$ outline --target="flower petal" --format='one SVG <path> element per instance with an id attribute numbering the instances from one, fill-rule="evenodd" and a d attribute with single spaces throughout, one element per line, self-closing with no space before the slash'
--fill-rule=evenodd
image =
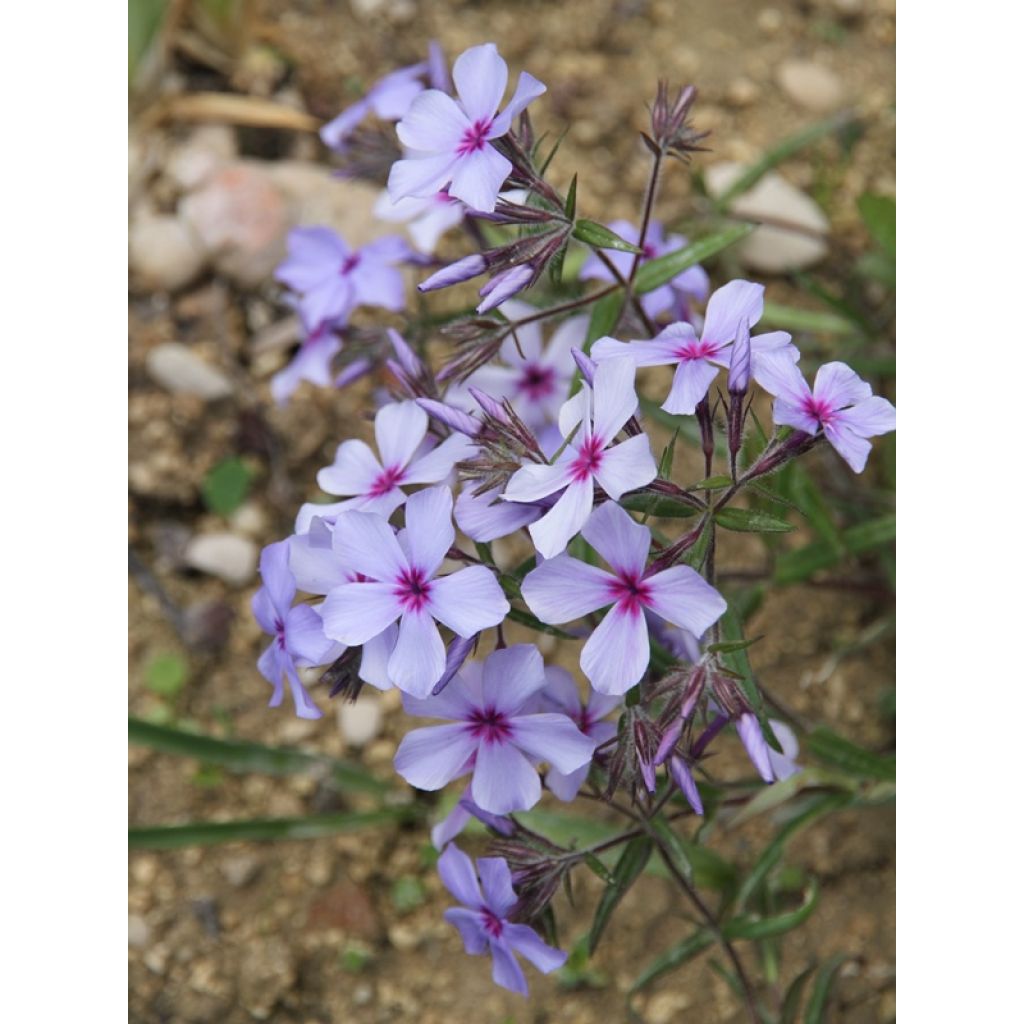
<path id="1" fill-rule="evenodd" d="M 406 148 L 422 154 L 445 153 L 451 159 L 462 135 L 470 125 L 470 121 L 454 99 L 439 90 L 430 89 L 422 92 L 412 101 L 408 110 L 396 127 L 399 139 Z M 391 198 L 401 198 L 393 193 Z"/>
<path id="2" fill-rule="evenodd" d="M 324 633 L 323 624 L 320 614 L 309 605 L 298 605 L 290 610 L 285 621 L 285 635 L 287 648 L 297 662 L 310 666 L 323 665 L 336 646 Z M 334 657 L 340 656 L 340 651 Z"/>
<path id="3" fill-rule="evenodd" d="M 405 468 L 425 437 L 428 424 L 427 415 L 413 400 L 386 404 L 376 414 L 374 425 L 377 446 L 384 466 L 390 469 Z"/>
<path id="4" fill-rule="evenodd" d="M 317 484 L 325 493 L 342 496 L 361 495 L 369 493 L 378 479 L 383 474 L 383 469 L 369 446 L 360 440 L 349 440 L 342 443 L 337 450 L 334 461 L 331 465 L 323 468 L 317 473 Z"/>
<path id="5" fill-rule="evenodd" d="M 528 528 L 537 551 L 546 559 L 552 558 L 564 551 L 568 543 L 579 531 L 590 516 L 593 506 L 593 480 L 589 477 L 585 480 L 571 482 L 554 506 L 542 517 Z"/>
<path id="6" fill-rule="evenodd" d="M 528 986 L 522 970 L 510 949 L 500 940 L 491 940 L 490 945 L 493 959 L 492 970 L 492 979 L 495 984 L 524 996 L 528 995 Z"/>
<path id="7" fill-rule="evenodd" d="M 880 396 L 873 396 L 849 409 L 840 412 L 834 419 L 864 437 L 883 435 L 896 429 L 896 411 L 891 402 Z"/>
<path id="8" fill-rule="evenodd" d="M 531 808 L 539 801 L 541 794 L 540 780 L 536 770 L 523 753 L 510 743 L 497 742 L 483 742 L 478 747 L 472 783 L 472 799 L 483 809 L 499 815 Z"/>
<path id="9" fill-rule="evenodd" d="M 449 194 L 463 201 L 471 211 L 490 212 L 494 210 L 501 187 L 512 170 L 512 164 L 491 145 L 485 143 L 482 149 L 469 153 L 458 158 L 452 171 L 451 183 L 448 190 Z"/>
<path id="10" fill-rule="evenodd" d="M 764 286 L 744 280 L 734 280 L 716 290 L 708 301 L 702 335 L 702 339 L 723 344 L 734 340 L 740 321 L 744 321 L 753 326 L 760 318 L 763 312 Z"/>
<path id="11" fill-rule="evenodd" d="M 834 419 L 824 427 L 825 436 L 833 447 L 855 473 L 861 473 L 864 469 L 871 450 L 871 444 L 844 421 L 838 419 Z"/>
<path id="12" fill-rule="evenodd" d="M 629 514 L 614 502 L 606 502 L 593 513 L 582 531 L 583 536 L 619 576 L 627 573 L 641 575 L 645 567 L 651 544 L 651 533 L 647 527 L 635 522 Z"/>
<path id="13" fill-rule="evenodd" d="M 512 885 L 511 872 L 505 859 L 498 857 L 487 857 L 477 859 L 477 867 L 485 904 L 498 917 L 504 919 L 518 900 Z"/>
<path id="14" fill-rule="evenodd" d="M 637 409 L 638 401 L 635 389 L 635 378 L 636 368 L 633 359 L 611 359 L 598 364 L 595 371 L 593 392 L 594 400 L 593 430 L 595 437 L 600 438 L 603 447 L 607 446 Z"/>
<path id="15" fill-rule="evenodd" d="M 502 497 L 512 502 L 531 502 L 546 497 L 567 486 L 572 480 L 571 468 L 567 462 L 560 462 L 553 465 L 530 464 L 522 467 L 510 479 Z"/>
<path id="16" fill-rule="evenodd" d="M 646 620 L 639 610 L 628 610 L 620 603 L 612 607 L 587 641 L 581 653 L 581 668 L 596 690 L 605 694 L 623 694 L 639 681 L 647 667 L 650 654 Z"/>
<path id="17" fill-rule="evenodd" d="M 457 928 L 463 941 L 465 950 L 469 955 L 479 955 L 485 952 L 489 945 L 489 938 L 484 928 L 480 912 L 475 910 L 460 907 L 446 909 L 443 913 L 443 918 Z"/>
<path id="18" fill-rule="evenodd" d="M 799 369 L 786 355 L 784 351 L 770 351 L 761 353 L 752 369 L 756 380 L 765 391 L 792 406 L 799 407 L 811 396 L 811 390 Z"/>
<path id="19" fill-rule="evenodd" d="M 651 610 L 669 622 L 699 636 L 725 613 L 727 605 L 721 595 L 696 572 L 688 566 L 677 565 L 649 577 L 644 581 L 649 590 Z"/>
<path id="20" fill-rule="evenodd" d="M 450 182 L 454 168 L 458 159 L 454 152 L 445 151 L 436 155 L 426 156 L 411 156 L 395 162 L 392 166 L 388 177 L 387 188 L 389 196 L 395 201 L 409 196 L 428 197 L 434 194 Z"/>
<path id="21" fill-rule="evenodd" d="M 531 644 L 518 644 L 491 652 L 483 664 L 482 683 L 483 705 L 506 715 L 515 715 L 532 696 L 544 687 L 546 680 L 543 661 L 537 648 Z"/>
<path id="22" fill-rule="evenodd" d="M 515 717 L 511 720 L 513 741 L 517 747 L 538 760 L 547 762 L 560 772 L 571 772 L 590 764 L 597 741 L 583 734 L 568 717 L 555 713 L 537 713 Z"/>
<path id="23" fill-rule="evenodd" d="M 334 552 L 346 568 L 375 580 L 393 580 L 398 578 L 407 567 L 407 559 L 391 527 L 382 516 L 360 511 L 346 511 L 338 514 L 333 531 L 332 544 Z"/>
<path id="24" fill-rule="evenodd" d="M 288 255 L 275 271 L 275 278 L 296 292 L 305 293 L 335 273 L 348 253 L 348 247 L 337 233 L 328 227 L 314 226 L 295 228 L 289 232 L 287 241 Z"/>
<path id="25" fill-rule="evenodd" d="M 358 675 L 362 680 L 381 690 L 393 689 L 394 685 L 387 673 L 387 666 L 398 635 L 398 625 L 395 621 L 381 633 L 367 641 L 362 645 L 362 653 Z"/>
<path id="26" fill-rule="evenodd" d="M 617 501 L 621 495 L 650 483 L 657 476 L 657 466 L 650 450 L 650 443 L 645 433 L 628 438 L 602 452 L 600 464 L 595 474 L 598 481 L 609 497 Z"/>
<path id="27" fill-rule="evenodd" d="M 451 473 L 456 462 L 469 458 L 475 450 L 475 444 L 463 434 L 453 434 L 431 450 L 427 451 L 409 465 L 403 477 L 403 483 L 412 484 L 421 484 L 438 483 L 446 479 Z"/>
<path id="28" fill-rule="evenodd" d="M 769 747 L 763 735 L 759 721 L 755 715 L 749 712 L 740 716 L 736 724 L 738 733 L 751 761 L 765 782 L 773 782 L 774 776 L 769 756 Z"/>
<path id="29" fill-rule="evenodd" d="M 391 583 L 371 582 L 351 582 L 336 586 L 327 596 L 320 610 L 324 631 L 327 636 L 349 646 L 355 646 L 363 644 L 380 634 L 400 616 L 402 610 Z"/>
<path id="30" fill-rule="evenodd" d="M 266 546 L 260 554 L 259 569 L 264 588 L 273 606 L 282 618 L 286 615 L 294 600 L 296 589 L 295 580 L 289 565 L 289 550 L 287 541 L 281 541 Z"/>
<path id="31" fill-rule="evenodd" d="M 490 570 L 483 565 L 467 567 L 447 576 L 434 579 L 430 584 L 429 611 L 440 621 L 462 637 L 468 637 L 486 628 L 497 625 L 509 612 L 510 606 L 499 584 Z"/>
<path id="32" fill-rule="evenodd" d="M 473 863 L 470 857 L 454 845 L 448 847 L 438 859 L 437 870 L 443 884 L 458 901 L 468 907 L 477 908 L 483 904 L 483 897 Z M 432 730 L 419 730 L 425 732 Z"/>
<path id="33" fill-rule="evenodd" d="M 504 936 L 509 946 L 533 964 L 537 969 L 546 974 L 563 967 L 568 958 L 567 953 L 544 943 L 534 929 L 525 924 L 507 923 L 504 929 Z"/>
<path id="34" fill-rule="evenodd" d="M 429 791 L 435 791 L 442 788 L 449 782 L 466 773 L 476 748 L 476 743 L 466 728 L 461 723 L 415 729 L 404 736 L 395 755 L 394 766 L 397 773 L 411 785 L 418 789 Z"/>
<path id="35" fill-rule="evenodd" d="M 820 366 L 815 379 L 813 393 L 816 400 L 827 404 L 836 410 L 865 401 L 871 397 L 871 386 L 863 380 L 846 364 L 839 362 L 831 362 Z"/>
<path id="36" fill-rule="evenodd" d="M 570 621 L 613 602 L 614 577 L 605 571 L 564 554 L 560 554 L 545 561 L 527 574 L 522 584 L 522 594 L 531 611 L 544 623 L 557 624 Z"/>
<path id="37" fill-rule="evenodd" d="M 417 697 L 426 697 L 443 673 L 445 665 L 445 649 L 438 629 L 433 619 L 425 609 L 417 611 L 407 611 L 401 616 L 398 638 L 388 663 L 388 676 L 398 688 Z"/>
<path id="38" fill-rule="evenodd" d="M 667 412 L 678 415 L 693 415 L 697 405 L 707 394 L 710 386 L 718 374 L 719 368 L 708 360 L 703 359 L 687 359 L 680 362 L 675 372 L 670 391 L 662 407 Z"/>
<path id="39" fill-rule="evenodd" d="M 547 91 L 546 86 L 526 71 L 520 73 L 513 97 L 502 113 L 495 117 L 488 138 L 495 138 L 505 135 L 510 129 L 513 119 L 521 113 L 529 104 Z"/>
<path id="40" fill-rule="evenodd" d="M 456 60 L 452 69 L 452 76 L 460 102 L 470 121 L 485 121 L 493 118 L 503 97 L 508 79 L 508 69 L 495 44 L 488 43 L 468 48 Z"/>
<path id="41" fill-rule="evenodd" d="M 495 489 L 475 495 L 468 489 L 462 491 L 455 502 L 454 515 L 460 529 L 473 540 L 483 543 L 509 535 L 539 518 L 544 510 L 533 505 L 500 500 L 499 490 Z"/>

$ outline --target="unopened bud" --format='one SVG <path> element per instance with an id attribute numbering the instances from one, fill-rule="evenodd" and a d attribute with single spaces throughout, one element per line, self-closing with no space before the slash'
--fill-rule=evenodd
<path id="1" fill-rule="evenodd" d="M 470 279 L 482 273 L 488 268 L 483 256 L 479 254 L 472 254 L 441 269 L 421 283 L 417 287 L 420 292 L 427 292 L 452 286 Z"/>

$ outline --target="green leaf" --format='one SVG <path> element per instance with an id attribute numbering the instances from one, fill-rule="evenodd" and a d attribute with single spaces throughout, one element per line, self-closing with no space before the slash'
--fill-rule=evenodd
<path id="1" fill-rule="evenodd" d="M 842 559 L 827 542 L 817 542 L 781 555 L 775 564 L 774 582 L 781 585 L 799 582 L 807 579 L 816 572 L 836 565 Z M 892 513 L 851 527 L 841 534 L 842 545 L 849 553 L 855 555 L 863 554 L 886 545 L 896 538 L 896 517 Z"/>
<path id="2" fill-rule="evenodd" d="M 783 479 L 787 486 L 787 494 L 805 516 L 822 539 L 836 556 L 841 556 L 844 551 L 843 539 L 834 521 L 830 508 L 808 473 L 797 462 L 791 462 L 783 472 Z"/>
<path id="3" fill-rule="evenodd" d="M 596 912 L 590 931 L 587 951 L 592 955 L 613 912 L 628 890 L 644 870 L 654 848 L 654 842 L 646 835 L 635 837 L 625 846 L 612 874 L 612 883 L 605 889 Z"/>
<path id="4" fill-rule="evenodd" d="M 826 1019 L 825 1013 L 833 985 L 840 968 L 850 957 L 845 954 L 836 954 L 824 962 L 815 980 L 804 1015 L 804 1024 L 824 1024 Z"/>
<path id="5" fill-rule="evenodd" d="M 805 737 L 803 743 L 808 751 L 827 764 L 849 774 L 865 778 L 889 781 L 896 780 L 896 761 L 894 755 L 878 755 L 840 736 L 820 725 Z"/>
<path id="6" fill-rule="evenodd" d="M 801 997 L 807 982 L 814 972 L 815 968 L 811 966 L 799 974 L 791 983 L 786 991 L 780 1012 L 778 1024 L 797 1024 L 797 1018 Z"/>
<path id="7" fill-rule="evenodd" d="M 857 324 L 833 313 L 800 309 L 765 301 L 764 310 L 759 326 L 768 326 L 790 331 L 804 331 L 817 334 L 850 335 L 858 332 Z"/>
<path id="8" fill-rule="evenodd" d="M 176 697 L 184 687 L 188 679 L 188 663 L 180 654 L 166 652 L 155 655 L 146 666 L 145 675 L 145 685 L 150 691 L 163 697 L 172 698 Z"/>
<path id="9" fill-rule="evenodd" d="M 684 553 L 681 562 L 700 573 L 707 557 L 714 531 L 714 527 L 711 519 L 707 519 L 697 541 Z"/>
<path id="10" fill-rule="evenodd" d="M 567 246 L 563 244 L 554 254 L 551 258 L 548 265 L 548 271 L 551 282 L 556 287 L 561 285 L 563 276 L 563 269 Z"/>
<path id="11" fill-rule="evenodd" d="M 589 352 L 590 347 L 594 341 L 606 336 L 614 329 L 622 306 L 623 296 L 621 292 L 611 292 L 596 302 L 592 310 L 584 347 L 585 351 Z"/>
<path id="12" fill-rule="evenodd" d="M 692 491 L 701 490 L 719 490 L 726 489 L 732 485 L 734 481 L 728 476 L 720 475 L 710 477 L 692 485 L 687 489 Z"/>
<path id="13" fill-rule="evenodd" d="M 215 764 L 237 773 L 254 772 L 277 776 L 293 774 L 310 774 L 323 778 L 341 789 L 383 794 L 394 791 L 390 785 L 378 779 L 362 768 L 334 759 L 287 748 L 278 748 L 242 741 L 224 740 L 167 727 L 128 717 L 128 738 L 131 742 L 167 753 L 194 758 L 209 764 Z"/>
<path id="14" fill-rule="evenodd" d="M 894 197 L 868 193 L 864 193 L 858 199 L 857 206 L 863 220 L 873 239 L 890 258 L 896 258 L 896 202 Z"/>
<path id="15" fill-rule="evenodd" d="M 606 249 L 637 254 L 643 252 L 640 248 L 626 240 L 600 223 L 586 219 L 581 219 L 576 222 L 572 233 L 574 238 L 594 248 Z"/>
<path id="16" fill-rule="evenodd" d="M 677 836 L 677 842 L 683 851 L 693 870 L 693 881 L 697 887 L 711 889 L 721 893 L 727 897 L 735 891 L 737 879 L 737 871 L 733 865 L 708 847 Z"/>
<path id="17" fill-rule="evenodd" d="M 577 197 L 577 189 L 578 175 L 574 174 L 568 190 L 564 208 L 566 217 L 571 221 L 575 216 Z"/>
<path id="18" fill-rule="evenodd" d="M 748 191 L 769 171 L 807 146 L 849 125 L 852 119 L 848 113 L 843 113 L 831 118 L 815 123 L 785 139 L 776 146 L 764 153 L 760 159 L 737 178 L 715 201 L 715 206 L 720 212 L 726 210 L 732 201 Z"/>
<path id="19" fill-rule="evenodd" d="M 693 867 L 686 850 L 680 838 L 666 821 L 659 815 L 650 820 L 649 824 L 659 840 L 659 852 L 664 859 L 689 881 L 693 876 Z"/>
<path id="20" fill-rule="evenodd" d="M 659 461 L 658 470 L 658 478 L 669 480 L 672 475 L 676 442 L 679 435 L 679 429 L 676 428 L 669 443 L 665 448 Z"/>
<path id="21" fill-rule="evenodd" d="M 706 650 L 711 653 L 731 654 L 745 650 L 764 637 L 757 637 L 749 640 L 739 640 L 714 643 L 707 646 Z"/>
<path id="22" fill-rule="evenodd" d="M 295 840 L 317 838 L 415 820 L 419 814 L 414 807 L 393 807 L 364 812 L 351 812 L 286 819 L 261 819 L 208 823 L 197 822 L 180 825 L 128 828 L 128 849 L 156 849 L 165 850 L 240 841 Z"/>
<path id="23" fill-rule="evenodd" d="M 855 266 L 857 273 L 863 277 L 876 281 L 891 289 L 896 286 L 897 270 L 895 260 L 882 252 L 876 250 L 865 253 L 859 257 Z"/>
<path id="24" fill-rule="evenodd" d="M 201 491 L 204 502 L 211 511 L 225 517 L 229 516 L 241 506 L 247 496 L 251 480 L 250 470 L 240 458 L 233 457 L 223 460 L 211 469 L 202 482 Z"/>
<path id="25" fill-rule="evenodd" d="M 722 929 L 724 936 L 729 939 L 763 940 L 779 936 L 801 925 L 810 917 L 818 903 L 819 889 L 817 880 L 813 880 L 804 895 L 803 904 L 794 910 L 769 917 L 748 915 L 734 918 L 726 923 Z"/>
<path id="26" fill-rule="evenodd" d="M 697 515 L 699 510 L 679 498 L 668 495 L 646 492 L 637 492 L 623 496 L 618 503 L 628 511 L 644 513 L 645 515 L 664 518 L 691 518 Z"/>
<path id="27" fill-rule="evenodd" d="M 723 653 L 722 660 L 727 668 L 739 677 L 740 686 L 750 705 L 758 717 L 763 729 L 767 723 L 762 696 L 753 679 L 753 673 L 747 652 L 741 617 L 731 602 L 720 621 L 720 629 L 724 644 L 741 645 Z M 769 728 L 766 738 L 774 747 L 778 748 L 778 744 Z"/>
<path id="28" fill-rule="evenodd" d="M 630 994 L 636 993 L 658 978 L 675 969 L 702 952 L 714 943 L 715 937 L 708 929 L 701 929 L 656 958 L 644 970 L 630 988 Z"/>
<path id="29" fill-rule="evenodd" d="M 133 81 L 139 66 L 154 42 L 165 16 L 168 0 L 128 0 L 128 66 L 129 84 Z"/>
<path id="30" fill-rule="evenodd" d="M 715 513 L 715 522 L 723 528 L 739 532 L 768 533 L 780 533 L 793 531 L 795 527 L 783 519 L 760 510 L 734 508 L 726 507 Z"/>
<path id="31" fill-rule="evenodd" d="M 645 262 L 640 266 L 635 278 L 635 291 L 639 294 L 645 294 L 672 280 L 687 269 L 710 258 L 750 234 L 756 226 L 752 224 L 732 224 L 725 228 L 688 245 L 683 248 Z"/>

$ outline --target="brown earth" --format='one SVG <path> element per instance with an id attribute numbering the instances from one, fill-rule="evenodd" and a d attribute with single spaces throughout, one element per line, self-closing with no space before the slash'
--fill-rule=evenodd
<path id="1" fill-rule="evenodd" d="M 704 957 L 655 984 L 628 1012 L 624 994 L 643 963 L 687 932 L 689 911 L 666 880 L 644 877 L 627 897 L 593 963 L 602 986 L 569 990 L 533 971 L 528 1002 L 493 987 L 485 961 L 464 956 L 458 937 L 439 916 L 449 901 L 430 864 L 427 830 L 416 825 L 319 840 L 131 853 L 129 891 L 130 1020 L 141 1022 L 462 1022 L 732 1021 L 741 1019 L 736 999 Z M 580 166 L 582 208 L 600 219 L 635 216 L 647 169 L 635 141 L 658 76 L 699 85 L 698 125 L 714 129 L 710 159 L 749 159 L 818 116 L 797 108 L 776 84 L 775 69 L 786 57 L 807 57 L 834 70 L 869 128 L 846 160 L 829 144 L 784 164 L 783 175 L 822 201 L 835 233 L 823 279 L 838 279 L 867 242 L 854 205 L 861 191 L 894 191 L 894 5 L 886 0 L 789 3 L 568 0 L 563 3 L 353 3 L 308 2 L 257 4 L 257 22 L 287 63 L 271 66 L 271 80 L 319 117 L 332 116 L 357 85 L 419 58 L 429 38 L 439 38 L 449 56 L 478 41 L 494 39 L 513 68 L 526 68 L 551 86 L 537 123 L 574 123 L 557 162 L 560 184 Z M 345 745 L 333 707 L 318 723 L 266 709 L 267 686 L 254 667 L 263 639 L 247 610 L 256 582 L 237 588 L 181 567 L 180 543 L 189 534 L 226 529 L 264 544 L 287 534 L 297 503 L 315 492 L 314 475 L 341 439 L 360 432 L 369 383 L 335 394 L 304 387 L 285 410 L 272 406 L 266 380 L 283 355 L 251 356 L 251 336 L 281 314 L 272 290 L 242 290 L 210 274 L 173 296 L 134 287 L 130 295 L 130 542 L 145 570 L 130 581 L 129 706 L 133 715 L 190 724 L 207 732 L 355 758 L 385 775 L 405 722 L 393 694 L 383 694 L 380 732 L 360 749 Z M 893 612 L 891 599 L 870 589 L 801 586 L 773 592 L 752 623 L 761 680 L 796 711 L 875 749 L 890 746 L 894 737 L 878 703 L 894 684 L 893 643 L 883 626 Z M 838 814 L 798 838 L 787 856 L 822 880 L 822 901 L 809 923 L 784 940 L 783 978 L 839 950 L 852 956 L 841 977 L 833 1019 L 848 1024 L 895 1020 L 895 813 L 891 807 Z M 310 779 L 220 775 L 188 761 L 134 747 L 129 750 L 131 824 L 296 816 L 339 808 L 338 798 Z M 236 396 L 211 403 L 161 390 L 145 373 L 146 352 L 169 340 L 182 342 L 235 380 Z M 204 510 L 198 488 L 211 466 L 241 452 L 258 471 L 249 499 L 228 523 Z M 314 157 L 309 140 L 248 128 L 238 134 L 244 151 L 263 157 Z M 186 655 L 190 678 L 177 698 L 161 697 L 147 686 L 147 665 L 168 651 Z M 569 942 L 585 932 L 597 892 L 596 879 L 580 877 L 577 908 L 560 907 L 560 928 Z M 179 54 L 171 68 L 172 91 L 225 88 L 222 76 Z M 749 864 L 763 835 L 755 828 L 717 837 L 726 855 Z M 665 214 L 685 210 L 690 175 L 681 171 L 668 178 L 660 204 Z M 722 569 L 749 570 L 760 549 L 741 542 L 723 550 Z M 203 635 L 216 654 L 185 646 L 173 619 L 180 610 Z M 768 282 L 771 299 L 797 304 L 799 295 L 782 279 Z M 173 124 L 153 130 L 157 145 L 185 131 Z M 811 461 L 816 474 L 840 474 L 823 454 Z M 144 185 L 157 205 L 163 202 L 159 172 Z"/>

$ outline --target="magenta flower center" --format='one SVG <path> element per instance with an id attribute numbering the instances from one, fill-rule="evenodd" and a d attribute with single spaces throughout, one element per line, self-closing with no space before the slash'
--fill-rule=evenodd
<path id="1" fill-rule="evenodd" d="M 650 243 L 647 243 L 642 246 L 642 259 L 645 260 L 654 258 L 657 254 L 654 246 Z"/>
<path id="2" fill-rule="evenodd" d="M 414 567 L 403 571 L 397 582 L 395 594 L 405 611 L 419 611 L 428 601 L 431 588 L 430 581 L 422 570 Z"/>
<path id="3" fill-rule="evenodd" d="M 482 150 L 487 140 L 487 134 L 491 128 L 492 119 L 481 119 L 476 121 L 468 128 L 464 132 L 457 147 L 456 151 L 459 156 L 464 156 Z"/>
<path id="4" fill-rule="evenodd" d="M 500 938 L 503 931 L 503 921 L 489 909 L 483 906 L 480 911 L 483 927 L 487 934 L 494 938 Z"/>
<path id="5" fill-rule="evenodd" d="M 717 342 L 701 339 L 686 343 L 678 348 L 676 354 L 681 361 L 690 361 L 705 360 L 716 354 L 722 346 Z"/>
<path id="6" fill-rule="evenodd" d="M 608 585 L 611 599 L 631 615 L 638 615 L 644 607 L 651 606 L 651 594 L 649 585 L 644 581 L 642 577 L 634 573 L 623 573 Z"/>
<path id="7" fill-rule="evenodd" d="M 276 618 L 274 624 L 276 638 L 276 642 L 280 650 L 286 650 L 286 635 L 285 624 L 280 618 Z"/>
<path id="8" fill-rule="evenodd" d="M 836 411 L 830 402 L 826 400 L 816 398 L 812 395 L 809 395 L 803 399 L 802 407 L 804 412 L 815 419 L 823 426 L 829 423 L 835 414 Z"/>
<path id="9" fill-rule="evenodd" d="M 507 716 L 493 707 L 475 708 L 467 719 L 471 735 L 475 738 L 486 743 L 502 743 L 511 736 L 512 730 Z"/>
<path id="10" fill-rule="evenodd" d="M 379 497 L 388 493 L 399 484 L 404 474 L 403 467 L 394 466 L 386 468 L 376 477 L 371 486 L 368 493 L 372 497 Z"/>
<path id="11" fill-rule="evenodd" d="M 585 441 L 577 451 L 577 455 L 571 464 L 570 469 L 571 477 L 574 482 L 581 482 L 587 480 L 599 470 L 603 455 L 603 444 L 598 437 L 593 436 Z"/>
<path id="12" fill-rule="evenodd" d="M 555 389 L 555 372 L 553 367 L 546 367 L 536 363 L 530 363 L 525 366 L 517 383 L 517 388 L 533 401 L 537 401 L 554 393 Z"/>

